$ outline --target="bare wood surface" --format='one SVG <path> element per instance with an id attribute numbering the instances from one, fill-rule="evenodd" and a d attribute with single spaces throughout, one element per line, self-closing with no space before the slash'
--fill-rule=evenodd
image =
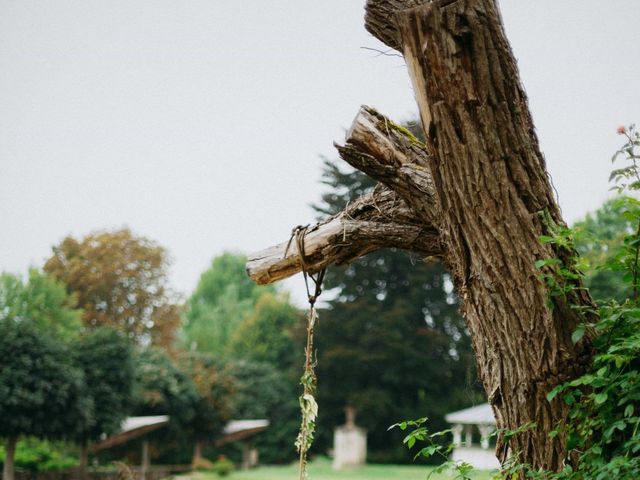
<path id="1" fill-rule="evenodd" d="M 402 199 L 388 189 L 380 186 L 352 203 L 342 212 L 309 228 L 305 237 L 305 263 L 309 273 L 314 273 L 330 265 L 347 263 L 380 248 L 398 248 L 416 252 L 426 256 L 438 256 L 442 254 L 436 230 L 418 221 Z M 302 265 L 296 243 L 287 241 L 250 255 L 247 264 L 247 273 L 257 284 L 268 284 L 288 277 L 301 271 Z"/>
<path id="2" fill-rule="evenodd" d="M 423 4 L 430 0 L 368 0 L 365 7 L 365 28 L 375 37 L 391 48 L 396 50 L 401 51 L 401 40 L 398 28 L 396 24 L 393 20 L 396 13 L 402 10 L 418 6 Z"/>
<path id="3" fill-rule="evenodd" d="M 400 195 L 420 219 L 436 229 L 440 214 L 434 186 L 429 168 L 429 160 L 425 145 L 421 142 L 406 129 L 400 126 L 370 107 L 362 105 L 346 136 L 345 146 L 335 145 L 342 159 L 355 168 L 384 184 Z"/>
<path id="4" fill-rule="evenodd" d="M 367 0 L 365 8 L 365 26 L 366 30 L 383 43 L 391 48 L 402 52 L 403 48 L 402 40 L 400 30 L 396 21 L 395 16 L 400 12 L 428 4 L 433 4 L 438 7 L 446 6 L 459 0 Z"/>

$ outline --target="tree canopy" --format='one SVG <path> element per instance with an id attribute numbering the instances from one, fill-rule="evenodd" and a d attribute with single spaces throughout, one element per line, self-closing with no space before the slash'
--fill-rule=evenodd
<path id="1" fill-rule="evenodd" d="M 182 332 L 182 342 L 186 348 L 204 352 L 222 354 L 229 351 L 232 337 L 245 316 L 249 313 L 262 293 L 269 291 L 274 292 L 274 287 L 261 287 L 254 284 L 246 275 L 244 265 L 247 259 L 243 256 L 227 252 L 213 259 L 210 268 L 203 273 L 195 290 L 188 300 Z"/>
<path id="2" fill-rule="evenodd" d="M 75 365 L 70 351 L 64 342 L 47 332 L 41 330 L 31 321 L 0 320 L 0 356 L 2 363 L 0 370 L 0 415 L 3 420 L 0 425 L 0 436 L 7 438 L 12 436 L 31 435 L 43 438 L 73 438 L 80 425 L 91 423 L 94 413 L 92 399 L 86 395 L 85 380 L 82 371 Z"/>
<path id="3" fill-rule="evenodd" d="M 251 440 L 253 445 L 259 449 L 261 461 L 269 464 L 284 463 L 292 461 L 296 458 L 294 443 L 299 425 L 299 410 L 297 386 L 297 382 L 291 369 L 278 364 L 248 360 L 240 358 L 234 358 L 227 361 L 226 370 L 232 377 L 235 383 L 233 404 L 236 418 L 255 419 L 268 419 L 270 424 L 268 429 Z"/>
<path id="4" fill-rule="evenodd" d="M 86 393 L 91 397 L 94 407 L 94 413 L 90 423 L 84 426 L 77 436 L 81 443 L 98 440 L 102 434 L 111 434 L 119 430 L 121 424 L 128 414 L 131 406 L 134 375 L 134 354 L 131 341 L 122 334 L 108 327 L 102 327 L 88 332 L 80 337 L 73 346 L 73 357 L 76 365 L 80 367 L 84 374 Z"/>
<path id="5" fill-rule="evenodd" d="M 225 369 L 223 364 L 212 355 L 198 352 L 185 352 L 180 355 L 178 364 L 182 372 L 188 375 L 196 391 L 197 398 L 193 406 L 194 415 L 191 420 L 182 425 L 183 430 L 195 441 L 205 441 L 217 438 L 221 435 L 225 425 L 232 417 L 235 412 L 234 400 L 235 390 L 235 380 Z"/>
<path id="6" fill-rule="evenodd" d="M 136 415 L 169 415 L 171 419 L 170 425 L 174 432 L 178 433 L 194 419 L 198 393 L 193 382 L 186 373 L 179 369 L 165 352 L 156 348 L 147 348 L 140 351 L 135 358 L 135 371 L 134 396 L 132 412 Z"/>
<path id="7" fill-rule="evenodd" d="M 606 200 L 603 205 L 594 212 L 589 214 L 582 220 L 575 223 L 576 247 L 581 256 L 585 258 L 591 267 L 588 271 L 585 282 L 595 300 L 615 299 L 620 303 L 631 296 L 632 290 L 629 284 L 624 278 L 624 272 L 618 269 L 603 268 L 620 254 L 620 249 L 626 236 L 633 232 L 635 226 L 629 216 L 629 203 L 625 197 L 620 197 Z"/>
<path id="8" fill-rule="evenodd" d="M 148 239 L 133 234 L 130 230 L 125 229 L 92 233 L 79 240 L 69 236 L 58 245 L 53 247 L 53 256 L 46 261 L 44 269 L 48 274 L 64 283 L 68 291 L 76 296 L 79 305 L 83 310 L 82 320 L 87 327 L 111 326 L 123 332 L 139 343 L 150 343 L 167 348 L 173 344 L 175 332 L 179 324 L 179 311 L 167 286 L 167 254 L 165 249 Z"/>
<path id="9" fill-rule="evenodd" d="M 295 327 L 302 322 L 303 316 L 299 310 L 291 304 L 287 295 L 283 294 L 275 294 L 270 291 L 264 291 L 253 307 L 238 325 L 230 340 L 230 349 L 234 357 L 260 362 L 265 362 L 285 370 L 289 370 L 296 360 L 302 361 L 301 348 L 295 350 L 293 334 Z"/>
<path id="10" fill-rule="evenodd" d="M 292 460 L 295 455 L 293 441 L 298 423 L 295 385 L 297 381 L 292 368 L 297 359 L 302 359 L 302 347 L 297 348 L 293 335 L 296 326 L 302 318 L 297 308 L 291 304 L 287 295 L 277 292 L 273 286 L 258 287 L 247 277 L 244 266 L 246 260 L 244 256 L 227 252 L 214 258 L 209 269 L 203 273 L 196 289 L 188 300 L 181 337 L 183 346 L 190 351 L 186 358 L 203 360 L 213 355 L 224 365 L 224 370 L 216 375 L 229 375 L 233 384 L 233 412 L 236 418 L 264 418 L 270 421 L 269 429 L 252 440 L 260 449 L 262 459 L 276 463 Z"/>
<path id="11" fill-rule="evenodd" d="M 27 321 L 36 325 L 40 329 L 56 336 L 71 338 L 79 333 L 81 311 L 75 308 L 75 300 L 67 294 L 64 285 L 47 276 L 35 269 L 30 269 L 26 283 L 20 276 L 4 273 L 0 274 L 0 321 L 7 320 L 15 322 Z"/>

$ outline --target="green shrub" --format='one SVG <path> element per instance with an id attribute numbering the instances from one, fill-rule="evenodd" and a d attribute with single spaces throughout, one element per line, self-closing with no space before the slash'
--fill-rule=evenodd
<path id="1" fill-rule="evenodd" d="M 219 475 L 217 476 L 224 477 L 230 475 L 235 469 L 234 465 L 229 459 L 222 455 L 221 455 L 213 465 L 213 471 Z"/>
<path id="2" fill-rule="evenodd" d="M 41 440 L 34 438 L 26 438 L 18 442 L 15 455 L 15 467 L 19 470 L 25 470 L 33 472 L 41 472 L 62 471 L 73 467 L 78 464 L 77 458 L 69 454 L 65 444 Z M 0 449 L 0 464 L 4 465 L 5 451 L 3 445 Z"/>

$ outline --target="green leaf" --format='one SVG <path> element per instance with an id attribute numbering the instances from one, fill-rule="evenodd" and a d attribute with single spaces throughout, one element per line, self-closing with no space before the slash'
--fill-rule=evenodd
<path id="1" fill-rule="evenodd" d="M 561 260 L 560 260 L 556 258 L 549 258 L 545 259 L 541 259 L 536 261 L 534 265 L 539 269 L 545 266 L 555 265 L 559 265 L 562 264 Z"/>
<path id="2" fill-rule="evenodd" d="M 547 399 L 548 401 L 552 401 L 557 395 L 559 393 L 564 389 L 564 385 L 558 385 L 547 394 Z"/>
<path id="3" fill-rule="evenodd" d="M 435 444 L 429 446 L 422 449 L 415 455 L 414 460 L 418 458 L 419 457 L 428 458 L 432 456 L 440 450 L 440 446 Z"/>
<path id="4" fill-rule="evenodd" d="M 580 324 L 573 333 L 571 337 L 573 344 L 577 344 L 583 337 L 585 333 L 586 327 L 584 324 Z"/>

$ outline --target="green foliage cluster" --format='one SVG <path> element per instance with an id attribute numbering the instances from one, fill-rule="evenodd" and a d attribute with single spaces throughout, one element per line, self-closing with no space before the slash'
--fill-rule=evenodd
<path id="1" fill-rule="evenodd" d="M 284 461 L 292 458 L 296 419 L 295 382 L 290 374 L 296 356 L 291 330 L 301 317 L 285 296 L 277 293 L 273 287 L 258 288 L 245 276 L 243 256 L 227 254 L 215 259 L 211 269 L 205 273 L 190 302 L 183 338 L 193 349 L 180 350 L 160 342 L 165 349 L 139 345 L 146 333 L 136 327 L 136 336 L 127 328 L 120 328 L 121 318 L 112 318 L 95 303 L 100 322 L 81 321 L 85 311 L 75 308 L 77 296 L 66 293 L 71 288 L 34 269 L 25 282 L 18 276 L 4 274 L 0 275 L 0 354 L 4 360 L 0 372 L 0 436 L 15 442 L 19 438 L 66 439 L 84 445 L 118 430 L 125 416 L 165 414 L 171 417 L 169 428 L 156 432 L 153 453 L 161 456 L 171 451 L 182 452 L 195 442 L 218 438 L 230 418 L 268 418 L 274 426 L 269 435 L 256 439 L 266 461 Z M 104 264 L 92 265 L 96 248 L 107 253 L 117 271 L 122 262 L 114 260 L 110 233 L 103 232 L 87 244 L 69 239 L 56 250 L 55 260 L 64 264 L 72 258 L 85 260 L 73 264 L 69 274 L 81 278 L 93 271 L 103 271 Z M 113 233 L 128 245 L 133 242 L 136 258 L 143 256 L 148 246 L 154 248 L 153 271 L 162 273 L 163 250 L 153 244 L 141 244 L 126 230 Z M 115 271 L 100 288 L 98 278 L 92 285 L 108 298 L 109 285 L 122 285 Z M 87 249 L 91 255 L 65 255 L 62 251 Z M 20 456 L 26 439 L 17 443 Z M 171 460 L 184 461 L 188 458 L 178 456 Z M 43 458 L 39 468 L 50 464 Z M 48 268 L 55 270 L 52 259 Z M 115 329 L 98 325 L 113 325 Z"/>
<path id="2" fill-rule="evenodd" d="M 72 449 L 66 444 L 58 442 L 53 442 L 32 437 L 29 437 L 19 442 L 15 453 L 15 465 L 17 469 L 33 472 L 40 472 L 61 471 L 76 466 L 78 462 L 77 458 L 72 453 Z M 0 465 L 4 465 L 5 453 L 4 447 L 0 446 Z"/>
<path id="3" fill-rule="evenodd" d="M 570 408 L 569 419 L 557 428 L 567 434 L 571 460 L 560 474 L 546 474 L 548 478 L 574 480 L 586 478 L 601 479 L 640 479 L 640 335 L 640 202 L 632 196 L 622 196 L 613 204 L 629 227 L 622 230 L 620 247 L 609 256 L 602 269 L 620 273 L 622 279 L 628 286 L 624 290 L 629 296 L 621 302 L 615 299 L 600 304 L 598 323 L 583 326 L 573 338 L 577 342 L 585 331 L 594 332 L 594 355 L 591 367 L 585 375 L 559 386 L 547 395 L 549 400 L 559 395 Z M 618 193 L 637 193 L 640 189 L 640 135 L 633 126 L 622 131 L 628 141 L 614 156 L 614 161 L 621 158 L 626 164 L 612 173 L 611 180 L 615 181 Z"/>
<path id="4" fill-rule="evenodd" d="M 222 362 L 211 355 L 198 352 L 182 352 L 177 360 L 180 368 L 189 378 L 195 388 L 196 398 L 193 407 L 194 416 L 191 422 L 182 425 L 183 433 L 187 433 L 192 440 L 203 441 L 219 437 L 222 433 L 224 426 L 235 415 L 234 401 L 233 397 L 236 386 L 236 381 L 229 373 Z"/>
<path id="5" fill-rule="evenodd" d="M 31 469 L 45 469 L 69 463 L 62 457 L 43 452 L 50 450 L 49 444 L 34 441 L 16 443 L 19 437 L 29 436 L 39 439 L 65 439 L 84 444 L 116 430 L 127 413 L 133 376 L 131 361 L 132 351 L 128 340 L 114 330 L 102 329 L 91 331 L 83 330 L 80 321 L 81 312 L 73 307 L 75 299 L 67 294 L 65 286 L 32 268 L 26 282 L 17 276 L 6 274 L 0 275 L 0 356 L 3 360 L 0 371 L 0 437 L 7 439 L 7 452 L 12 452 L 17 443 L 18 467 L 23 464 L 21 454 L 36 463 Z M 11 462 L 7 460 L 7 476 L 11 475 Z"/>
<path id="6" fill-rule="evenodd" d="M 196 471 L 205 472 L 209 472 L 219 477 L 225 477 L 230 475 L 235 469 L 234 463 L 225 456 L 221 455 L 213 462 L 205 458 L 201 458 L 193 463 L 193 467 Z"/>
<path id="7" fill-rule="evenodd" d="M 136 415 L 150 415 L 173 414 L 172 420 L 178 424 L 185 423 L 191 420 L 194 416 L 193 407 L 198 398 L 195 386 L 186 373 L 179 369 L 171 358 L 162 349 L 148 348 L 139 352 L 135 359 L 134 407 L 132 412 Z"/>
<path id="8" fill-rule="evenodd" d="M 103 327 L 93 331 L 85 332 L 73 346 L 72 354 L 74 362 L 83 371 L 86 391 L 90 393 L 93 405 L 92 421 L 85 424 L 77 436 L 82 443 L 97 440 L 104 434 L 110 434 L 117 431 L 127 415 L 131 406 L 131 399 L 134 377 L 134 352 L 130 341 L 122 334 L 108 327 Z"/>
<path id="9" fill-rule="evenodd" d="M 594 299 L 603 302 L 613 299 L 620 303 L 631 296 L 631 287 L 623 278 L 624 272 L 605 267 L 613 257 L 619 254 L 625 236 L 633 232 L 634 226 L 626 216 L 628 197 L 623 196 L 608 200 L 596 211 L 574 225 L 573 230 L 576 248 L 581 257 L 590 265 L 602 267 L 598 268 L 586 268 L 585 283 Z"/>
<path id="10" fill-rule="evenodd" d="M 276 364 L 254 361 L 249 358 L 240 357 L 228 360 L 227 367 L 229 374 L 236 380 L 236 387 L 234 395 L 234 404 L 237 414 L 237 418 L 260 419 L 267 419 L 271 422 L 269 428 L 253 440 L 255 446 L 260 452 L 261 461 L 268 464 L 286 463 L 295 459 L 294 441 L 296 437 L 299 424 L 299 412 L 297 398 L 299 391 L 297 383 L 289 365 L 284 366 L 287 370 L 283 371 Z"/>
<path id="11" fill-rule="evenodd" d="M 301 317 L 285 295 L 279 294 L 273 287 L 259 288 L 244 274 L 245 257 L 228 253 L 216 258 L 189 301 L 182 343 L 194 348 L 180 349 L 164 340 L 172 338 L 171 323 L 156 322 L 167 301 L 164 277 L 167 256 L 161 247 L 126 230 L 95 233 L 79 241 L 69 237 L 54 249 L 54 255 L 47 263 L 49 275 L 32 268 L 26 280 L 11 274 L 0 274 L 0 355 L 3 359 L 0 371 L 0 436 L 16 446 L 19 457 L 29 439 L 66 439 L 83 446 L 118 430 L 127 415 L 170 415 L 170 426 L 152 434 L 152 454 L 159 456 L 177 452 L 173 460 L 188 461 L 184 454 L 194 443 L 219 438 L 226 423 L 232 418 L 268 418 L 275 427 L 269 436 L 257 439 L 268 449 L 262 456 L 269 461 L 290 460 L 295 436 L 295 381 L 289 376 L 296 355 L 291 330 Z M 42 456 L 32 455 L 42 469 L 52 464 Z M 123 307 L 105 308 L 111 298 Z M 126 294 L 129 285 L 136 291 Z M 136 310 L 144 307 L 145 315 Z M 83 308 L 75 308 L 79 300 Z"/>
<path id="12" fill-rule="evenodd" d="M 233 349 L 231 339 L 244 319 L 252 310 L 261 294 L 265 292 L 275 292 L 274 287 L 258 287 L 245 273 L 246 258 L 241 255 L 226 253 L 215 258 L 208 270 L 203 273 L 195 290 L 188 300 L 181 333 L 183 346 L 188 349 L 219 354 L 226 354 Z"/>
<path id="13" fill-rule="evenodd" d="M 223 456 L 221 456 L 213 463 L 212 470 L 215 473 L 220 477 L 225 477 L 230 475 L 235 469 L 233 462 Z"/>
<path id="14" fill-rule="evenodd" d="M 28 273 L 28 277 L 26 282 L 19 276 L 6 273 L 0 274 L 0 321 L 7 321 L 20 322 L 24 320 L 36 325 L 39 330 L 49 332 L 54 336 L 69 339 L 77 336 L 80 329 L 81 310 L 75 309 L 75 300 L 67 294 L 64 284 L 51 279 L 40 271 L 32 268 Z"/>
<path id="15" fill-rule="evenodd" d="M 288 462 L 294 458 L 293 442 L 297 425 L 296 402 L 296 383 L 293 371 L 293 365 L 303 357 L 295 352 L 303 350 L 295 342 L 293 332 L 302 319 L 301 313 L 289 301 L 287 296 L 276 291 L 273 286 L 261 287 L 251 281 L 245 273 L 246 258 L 241 255 L 226 253 L 215 258 L 208 270 L 203 273 L 196 289 L 188 300 L 181 335 L 181 346 L 192 355 L 207 355 L 215 357 L 221 368 L 221 374 L 229 380 L 229 397 L 234 405 L 228 409 L 233 418 L 262 418 L 271 421 L 268 430 L 251 440 L 259 450 L 262 460 L 268 463 Z M 238 452 L 228 451 L 231 456 Z"/>
<path id="16" fill-rule="evenodd" d="M 468 463 L 463 461 L 455 461 L 449 460 L 449 456 L 453 449 L 453 444 L 446 445 L 438 439 L 449 434 L 452 430 L 441 430 L 434 433 L 430 433 L 426 425 L 428 418 L 424 417 L 414 420 L 407 420 L 390 426 L 389 431 L 397 428 L 403 432 L 409 430 L 402 442 L 410 451 L 416 445 L 426 444 L 426 446 L 421 447 L 413 457 L 414 461 L 420 458 L 430 459 L 429 458 L 437 457 L 442 462 L 431 471 L 428 478 L 430 478 L 434 475 L 453 472 L 455 480 L 470 480 L 474 467 Z"/>
<path id="17" fill-rule="evenodd" d="M 39 330 L 37 325 L 29 321 L 17 321 L 11 318 L 0 322 L 0 357 L 2 361 L 0 372 L 0 436 L 7 438 L 28 435 L 44 438 L 71 438 L 78 433 L 80 426 L 91 423 L 93 411 L 93 403 L 91 397 L 86 394 L 82 370 L 73 362 L 69 345 Z"/>

